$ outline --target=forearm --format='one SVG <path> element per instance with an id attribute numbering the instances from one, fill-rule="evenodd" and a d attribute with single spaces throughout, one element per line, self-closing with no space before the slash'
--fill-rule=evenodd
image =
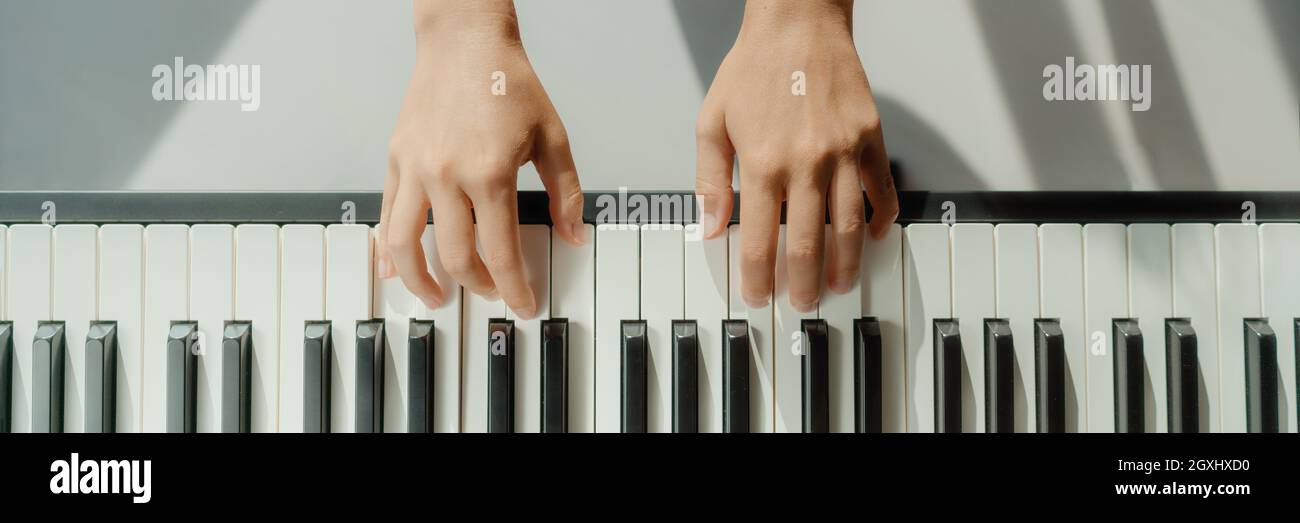
<path id="1" fill-rule="evenodd" d="M 431 41 L 451 35 L 494 41 L 519 41 L 517 17 L 513 0 L 414 0 L 414 29 L 419 42 Z"/>

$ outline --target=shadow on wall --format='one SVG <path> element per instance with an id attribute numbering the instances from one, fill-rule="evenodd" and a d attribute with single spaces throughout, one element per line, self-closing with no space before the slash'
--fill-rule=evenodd
<path id="1" fill-rule="evenodd" d="M 707 91 L 713 81 L 715 74 L 735 40 L 741 25 L 744 7 L 744 0 L 671 0 L 680 27 L 688 45 L 700 85 Z"/>
<path id="2" fill-rule="evenodd" d="M 1103 0 L 1102 6 L 1117 57 L 1127 64 L 1152 64 L 1153 90 L 1157 93 L 1148 112 L 1126 112 L 1158 188 L 1168 190 L 1213 190 L 1216 184 L 1204 146 L 1197 132 L 1184 87 L 1185 78 L 1180 74 L 1154 7 L 1151 3 L 1126 0 Z"/>
<path id="3" fill-rule="evenodd" d="M 1293 90 L 1300 94 L 1300 2 L 1293 0 L 1260 0 L 1262 14 L 1267 18 L 1271 26 L 1271 31 L 1279 53 L 1285 59 Z"/>
<path id="4" fill-rule="evenodd" d="M 900 102 L 886 95 L 878 95 L 876 101 L 881 120 L 887 148 L 891 156 L 898 164 L 900 172 L 894 172 L 899 190 L 917 190 L 911 180 L 921 177 L 925 179 L 924 188 L 945 191 L 972 191 L 987 190 L 986 186 L 969 165 L 934 128 Z"/>
<path id="5" fill-rule="evenodd" d="M 1042 70 L 1048 64 L 1062 64 L 1067 56 L 1074 56 L 1082 63 L 1094 63 L 1084 54 L 1068 12 L 1062 2 L 1046 2 L 1038 0 L 971 1 L 998 79 L 1005 104 L 1018 130 L 1021 148 L 1041 188 L 1064 190 L 1126 190 L 1133 186 L 1119 158 L 1113 136 L 1109 133 L 1102 115 L 1102 106 L 1097 104 L 1059 103 L 1044 100 L 1042 94 Z"/>
<path id="6" fill-rule="evenodd" d="M 255 0 L 225 0 L 218 2 L 191 0 L 128 0 L 108 2 L 60 0 L 0 2 L 0 84 L 0 189 L 27 190 L 114 190 L 123 188 L 181 108 L 180 104 L 153 101 L 151 94 L 153 65 L 172 63 L 175 56 L 183 56 L 187 64 L 211 64 L 227 39 L 251 7 Z"/>

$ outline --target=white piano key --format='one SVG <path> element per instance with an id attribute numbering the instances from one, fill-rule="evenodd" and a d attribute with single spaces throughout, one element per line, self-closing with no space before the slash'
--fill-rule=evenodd
<path id="1" fill-rule="evenodd" d="M 444 300 L 437 309 L 430 310 L 422 305 L 416 310 L 418 318 L 434 321 L 434 430 L 438 432 L 454 433 L 461 431 L 461 369 L 464 346 L 462 342 L 462 288 L 447 272 L 439 260 L 433 225 L 429 225 L 422 237 L 422 241 L 431 272 L 444 291 Z"/>
<path id="2" fill-rule="evenodd" d="M 52 318 L 65 322 L 66 350 L 64 385 L 64 431 L 71 433 L 84 432 L 85 418 L 85 343 L 90 323 L 97 319 L 97 228 L 93 225 L 58 225 L 53 231 Z"/>
<path id="3" fill-rule="evenodd" d="M 1113 319 L 1129 317 L 1127 289 L 1128 277 L 1127 230 L 1123 224 L 1089 224 L 1084 227 L 1085 328 L 1088 336 L 1086 364 L 1087 392 L 1087 427 L 1090 432 L 1115 432 L 1114 371 L 1112 325 Z"/>
<path id="4" fill-rule="evenodd" d="M 952 306 L 953 316 L 959 320 L 959 329 L 962 340 L 963 365 L 962 388 L 962 432 L 985 432 L 985 386 L 984 319 L 995 317 L 996 306 L 995 291 L 995 253 L 992 224 L 953 224 L 951 232 L 951 260 L 953 301 Z"/>
<path id="5" fill-rule="evenodd" d="M 144 228 L 139 225 L 111 224 L 99 228 L 99 292 L 98 315 L 100 320 L 117 322 L 117 384 L 116 427 L 118 432 L 139 432 L 143 429 L 141 412 L 142 404 L 143 341 L 141 334 L 143 326 L 144 274 Z"/>
<path id="6" fill-rule="evenodd" d="M 1243 318 L 1261 316 L 1260 273 L 1260 250 L 1258 225 L 1237 223 L 1215 225 L 1216 262 L 1216 283 L 1219 301 L 1219 354 L 1218 365 L 1220 376 L 1219 403 L 1221 407 L 1221 431 L 1227 433 L 1247 432 Z"/>
<path id="7" fill-rule="evenodd" d="M 1297 433 L 1296 404 L 1296 346 L 1294 323 L 1300 316 L 1300 271 L 1296 271 L 1296 264 L 1300 257 L 1300 224 L 1289 223 L 1285 224 L 1264 224 L 1259 226 L 1261 246 L 1263 312 L 1269 319 L 1277 338 L 1277 354 L 1280 377 L 1279 431 Z"/>
<path id="8" fill-rule="evenodd" d="M 326 229 L 326 319 L 331 321 L 334 349 L 332 353 L 331 412 L 331 432 L 355 432 L 356 356 L 356 322 L 371 319 L 372 242 L 370 229 L 364 225 L 350 224 L 331 224 Z"/>
<path id="9" fill-rule="evenodd" d="M 1218 302 L 1215 271 L 1215 239 L 1213 226 L 1208 224 L 1176 224 L 1172 226 L 1173 280 L 1173 298 L 1174 316 L 1189 318 L 1197 337 L 1197 351 L 1202 388 L 1199 396 L 1201 432 L 1220 432 L 1219 380 L 1221 373 L 1219 369 L 1219 343 Z M 1239 323 L 1232 333 L 1243 334 Z"/>
<path id="10" fill-rule="evenodd" d="M 684 318 L 684 238 L 682 225 L 646 225 L 641 228 L 641 280 L 647 283 L 640 292 L 640 319 L 646 320 L 649 358 L 647 370 L 647 431 L 653 433 L 672 432 L 672 390 L 673 378 L 671 321 Z"/>
<path id="11" fill-rule="evenodd" d="M 551 313 L 554 318 L 568 318 L 568 431 L 579 433 L 589 433 L 595 431 L 595 419 L 594 412 L 596 375 L 595 340 L 595 232 L 592 226 L 584 225 L 587 229 L 585 237 L 591 239 L 584 245 L 576 246 L 569 243 L 552 231 L 552 254 L 553 266 L 559 268 L 552 273 Z"/>
<path id="12" fill-rule="evenodd" d="M 1129 277 L 1129 314 L 1138 320 L 1144 339 L 1143 359 L 1146 371 L 1145 400 L 1146 413 L 1145 432 L 1168 432 L 1167 414 L 1166 359 L 1164 336 L 1165 319 L 1173 317 L 1172 290 L 1171 229 L 1168 224 L 1133 224 L 1128 227 Z"/>
<path id="13" fill-rule="evenodd" d="M 144 328 L 142 336 L 143 370 L 142 402 L 143 428 L 144 432 L 167 432 L 166 362 L 165 355 L 166 342 L 171 321 L 189 320 L 189 228 L 183 225 L 151 225 L 145 228 L 145 301 Z"/>
<path id="14" fill-rule="evenodd" d="M 1014 389 L 1015 431 L 1025 433 L 1036 432 L 1035 386 L 1034 319 L 1039 317 L 1038 226 L 1030 224 L 999 224 L 994 229 L 996 248 L 996 317 L 1009 319 L 1016 359 Z"/>
<path id="15" fill-rule="evenodd" d="M 786 254 L 787 226 L 781 224 L 776 255 L 775 282 L 772 300 L 774 313 L 773 326 L 775 344 L 773 355 L 774 415 L 775 433 L 802 433 L 802 353 L 802 319 L 818 319 L 818 309 L 805 313 L 799 312 L 792 307 L 789 298 L 788 260 Z"/>
<path id="16" fill-rule="evenodd" d="M 235 299 L 233 319 L 252 322 L 252 345 L 250 391 L 250 432 L 277 432 L 279 420 L 279 400 L 278 396 L 281 334 L 280 329 L 280 229 L 274 225 L 241 225 L 235 228 Z"/>
<path id="17" fill-rule="evenodd" d="M 700 352 L 699 381 L 700 402 L 699 407 L 699 431 L 705 433 L 716 433 L 722 431 L 722 389 L 723 381 L 721 324 L 728 316 L 728 244 L 726 234 L 706 241 L 696 229 L 698 225 L 692 224 L 685 227 L 685 318 L 696 320 Z"/>
<path id="18" fill-rule="evenodd" d="M 407 344 L 410 320 L 418 317 L 422 304 L 405 286 L 400 278 L 379 279 L 376 274 L 373 284 L 374 296 L 373 309 L 377 317 L 384 319 L 387 342 L 384 359 L 384 433 L 395 433 L 408 432 L 407 402 L 409 390 L 409 362 Z M 422 235 L 422 241 L 433 232 L 430 225 Z M 376 239 L 381 231 L 377 227 L 374 231 Z M 439 348 L 435 343 L 435 354 Z"/>
<path id="19" fill-rule="evenodd" d="M 1066 355 L 1065 432 L 1087 432 L 1087 398 L 1085 358 L 1088 350 L 1089 337 L 1085 332 L 1085 326 L 1082 237 L 1082 227 L 1078 224 L 1044 224 L 1039 229 L 1040 291 L 1041 317 L 1059 319 L 1064 339 Z"/>
<path id="20" fill-rule="evenodd" d="M 533 319 L 520 320 L 507 307 L 506 318 L 514 321 L 515 343 L 514 407 L 515 411 L 514 432 L 531 433 L 539 432 L 541 427 L 541 321 L 551 318 L 550 301 L 551 257 L 550 246 L 550 228 L 545 225 L 528 224 L 520 226 L 521 246 L 530 286 L 537 304 L 537 312 Z"/>
<path id="21" fill-rule="evenodd" d="M 33 425 L 31 403 L 33 396 L 33 365 L 31 348 L 38 322 L 52 320 L 51 280 L 53 231 L 49 225 L 13 225 L 9 230 L 8 260 L 6 274 L 8 281 L 6 288 L 9 319 L 13 321 L 13 345 L 11 407 L 11 431 L 16 433 L 31 432 Z"/>
<path id="22" fill-rule="evenodd" d="M 854 345 L 853 336 L 854 320 L 863 317 L 861 279 L 856 280 L 850 291 L 839 295 L 824 284 L 827 278 L 823 277 L 823 286 L 819 308 L 819 317 L 827 322 L 829 377 L 828 389 L 829 395 L 829 419 L 831 432 L 850 433 L 855 431 L 854 398 Z M 826 234 L 827 254 L 834 239 L 833 230 L 827 225 Z M 823 274 L 829 274 L 831 257 L 827 256 Z"/>
<path id="23" fill-rule="evenodd" d="M 882 386 L 883 415 L 882 431 L 899 433 L 907 431 L 907 403 L 904 328 L 905 323 L 904 304 L 903 231 L 901 225 L 893 224 L 881 240 L 868 239 L 865 243 L 862 261 L 861 294 L 863 316 L 875 316 L 880 324 L 882 345 Z"/>
<path id="24" fill-rule="evenodd" d="M 904 259 L 904 290 L 906 342 L 907 432 L 934 432 L 934 370 L 933 325 L 935 318 L 952 318 L 951 297 L 950 239 L 950 226 L 941 224 L 917 224 L 906 227 L 903 237 Z"/>
<path id="25" fill-rule="evenodd" d="M 733 225 L 728 228 L 729 308 L 729 319 L 747 320 L 751 346 L 750 363 L 750 431 L 754 433 L 769 433 L 775 431 L 774 414 L 775 393 L 774 388 L 774 351 L 779 340 L 775 338 L 773 307 L 771 303 L 759 309 L 750 309 L 743 300 L 741 290 L 740 261 L 741 225 Z M 787 341 L 779 341 L 788 350 Z"/>
<path id="26" fill-rule="evenodd" d="M 620 321 L 640 318 L 639 244 L 640 236 L 639 228 L 634 225 L 601 224 L 596 230 L 596 327 L 595 362 L 596 366 L 595 385 L 595 432 L 616 433 L 621 431 L 621 394 Z"/>
<path id="27" fill-rule="evenodd" d="M 193 225 L 190 230 L 190 288 L 189 299 L 190 319 L 197 322 L 200 335 L 200 354 L 198 359 L 197 402 L 197 432 L 218 432 L 222 430 L 221 404 L 222 382 L 221 345 L 225 321 L 234 319 L 234 228 L 229 225 Z"/>
<path id="28" fill-rule="evenodd" d="M 319 225 L 293 224 L 281 228 L 281 279 L 279 396 L 279 432 L 302 432 L 304 428 L 304 331 L 306 321 L 321 321 L 326 319 L 325 306 L 326 277 L 325 228 Z M 337 349 L 338 340 L 334 340 Z"/>

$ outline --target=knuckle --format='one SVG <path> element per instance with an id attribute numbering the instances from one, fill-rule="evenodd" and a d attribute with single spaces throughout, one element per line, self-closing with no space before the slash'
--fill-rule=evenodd
<path id="1" fill-rule="evenodd" d="M 858 132 L 860 139 L 865 140 L 874 139 L 882 135 L 883 130 L 881 120 L 877 114 L 872 114 L 863 121 L 859 126 Z"/>
<path id="2" fill-rule="evenodd" d="M 512 272 L 518 268 L 519 264 L 517 259 L 512 253 L 500 251 L 486 253 L 484 257 L 484 262 L 492 273 L 500 271 Z"/>
<path id="3" fill-rule="evenodd" d="M 767 176 L 778 172 L 786 154 L 779 148 L 767 146 L 768 147 L 758 147 L 752 148 L 740 154 L 742 165 L 750 170 L 763 176 Z"/>
<path id="4" fill-rule="evenodd" d="M 465 251 L 458 251 L 446 250 L 441 256 L 441 260 L 445 270 L 459 279 L 464 279 L 464 277 L 473 273 L 476 265 L 476 256 L 472 253 Z"/>
<path id="5" fill-rule="evenodd" d="M 413 251 L 421 246 L 419 237 L 406 231 L 410 228 L 402 225 L 394 225 L 390 224 L 391 229 L 388 233 L 384 234 L 389 249 L 394 251 L 405 252 Z"/>
<path id="6" fill-rule="evenodd" d="M 567 189 L 561 197 L 559 202 L 561 207 L 557 211 L 575 210 L 580 213 L 584 206 L 585 202 L 585 196 L 579 187 L 574 186 Z"/>
<path id="7" fill-rule="evenodd" d="M 770 251 L 767 247 L 759 245 L 751 245 L 742 247 L 740 255 L 742 263 L 751 266 L 758 266 L 770 263 L 771 259 Z"/>
<path id="8" fill-rule="evenodd" d="M 791 241 L 787 248 L 787 256 L 792 263 L 810 263 L 818 261 L 821 255 L 821 246 L 819 242 L 803 239 Z"/>
<path id="9" fill-rule="evenodd" d="M 899 204 L 896 198 L 889 197 L 884 199 L 884 200 L 873 205 L 873 213 L 892 217 L 896 217 L 899 213 Z"/>
<path id="10" fill-rule="evenodd" d="M 544 130 L 546 141 L 552 151 L 566 151 L 570 149 L 571 143 L 566 129 L 562 124 L 556 123 L 547 126 Z"/>
<path id="11" fill-rule="evenodd" d="M 835 234 L 847 239 L 851 239 L 855 237 L 859 237 L 863 234 L 865 227 L 861 213 L 848 216 L 842 216 L 837 220 L 835 228 Z"/>

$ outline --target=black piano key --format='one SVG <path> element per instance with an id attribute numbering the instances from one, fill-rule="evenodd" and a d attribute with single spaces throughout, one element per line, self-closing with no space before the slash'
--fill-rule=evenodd
<path id="1" fill-rule="evenodd" d="M 85 365 L 85 390 L 84 417 L 85 433 L 112 433 L 116 431 L 116 365 L 118 345 L 117 340 L 117 323 L 113 321 L 91 322 L 86 340 Z"/>
<path id="2" fill-rule="evenodd" d="M 541 398 L 542 422 L 541 433 L 566 433 L 568 429 L 567 419 L 568 409 L 568 321 L 562 317 L 542 321 L 541 360 Z"/>
<path id="3" fill-rule="evenodd" d="M 962 429 L 961 356 L 962 351 L 958 319 L 935 319 L 933 323 L 934 377 L 934 420 L 936 433 L 960 433 Z"/>
<path id="4" fill-rule="evenodd" d="M 33 344 L 32 370 L 33 374 L 32 423 L 32 432 L 43 433 L 61 433 L 63 429 L 65 350 L 66 350 L 65 325 L 63 321 L 41 321 L 38 325 Z"/>
<path id="5" fill-rule="evenodd" d="M 356 433 L 383 433 L 384 391 L 384 354 L 386 346 L 384 319 L 356 321 L 356 350 L 355 379 L 356 387 L 354 396 L 355 408 L 354 428 Z"/>
<path id="6" fill-rule="evenodd" d="M 434 321 L 411 319 L 409 322 L 407 344 L 408 358 L 408 388 L 407 415 L 408 424 L 407 431 L 411 433 L 430 433 L 434 431 L 434 342 Z"/>
<path id="7" fill-rule="evenodd" d="M 987 433 L 1011 433 L 1015 431 L 1014 386 L 1015 358 L 1012 333 L 1008 319 L 984 319 L 985 393 L 985 428 Z"/>
<path id="8" fill-rule="evenodd" d="M 197 323 L 188 321 L 173 321 L 170 325 L 166 349 L 166 421 L 167 433 L 196 433 L 197 423 L 196 403 L 197 369 L 197 353 L 199 349 L 198 327 Z"/>
<path id="9" fill-rule="evenodd" d="M 13 347 L 13 326 L 11 321 L 0 321 L 0 433 L 9 433 L 11 429 L 11 405 L 12 383 Z"/>
<path id="10" fill-rule="evenodd" d="M 828 327 L 824 319 L 805 319 L 800 322 L 805 347 L 801 358 L 802 376 L 802 428 L 804 433 L 829 433 L 829 366 Z"/>
<path id="11" fill-rule="evenodd" d="M 698 365 L 699 361 L 698 328 L 695 320 L 674 320 L 671 325 L 672 329 L 672 365 L 673 369 L 672 382 L 672 421 L 674 433 L 698 433 L 699 387 Z"/>
<path id="12" fill-rule="evenodd" d="M 722 320 L 722 331 L 724 335 L 722 351 L 723 377 L 723 433 L 749 433 L 750 427 L 749 371 L 750 373 L 749 330 L 747 320 Z"/>
<path id="13" fill-rule="evenodd" d="M 854 401 L 855 431 L 859 433 L 880 433 L 883 429 L 883 367 L 882 340 L 879 320 L 874 317 L 865 317 L 854 320 Z"/>
<path id="14" fill-rule="evenodd" d="M 1197 337 L 1189 318 L 1170 318 L 1165 321 L 1166 358 L 1167 364 L 1166 375 L 1168 414 L 1168 433 L 1199 433 L 1199 403 Z"/>
<path id="15" fill-rule="evenodd" d="M 1058 319 L 1035 319 L 1035 377 L 1036 387 L 1037 433 L 1065 432 L 1065 354 L 1064 339 Z"/>
<path id="16" fill-rule="evenodd" d="M 228 321 L 224 324 L 221 351 L 221 368 L 222 395 L 220 399 L 222 433 L 247 433 L 251 431 L 251 390 L 252 323 L 244 321 Z"/>
<path id="17" fill-rule="evenodd" d="M 493 433 L 507 433 L 514 432 L 514 341 L 513 321 L 499 318 L 489 320 L 488 348 L 489 352 L 488 381 L 488 408 L 487 431 Z"/>
<path id="18" fill-rule="evenodd" d="M 621 432 L 626 433 L 646 433 L 648 428 L 647 382 L 648 360 L 647 326 L 645 320 L 621 320 L 621 346 L 620 350 L 621 360 Z"/>
<path id="19" fill-rule="evenodd" d="M 1265 318 L 1246 318 L 1243 323 L 1245 342 L 1244 346 L 1247 426 L 1247 431 L 1253 433 L 1276 433 L 1279 429 L 1279 402 L 1276 336 Z"/>
<path id="20" fill-rule="evenodd" d="M 328 433 L 331 429 L 331 377 L 332 325 L 330 321 L 306 321 L 304 331 L 304 433 Z"/>
<path id="21" fill-rule="evenodd" d="M 1114 427 L 1116 433 L 1145 433 L 1145 402 L 1144 349 L 1143 336 L 1136 319 L 1114 319 L 1112 324 L 1114 395 Z"/>

